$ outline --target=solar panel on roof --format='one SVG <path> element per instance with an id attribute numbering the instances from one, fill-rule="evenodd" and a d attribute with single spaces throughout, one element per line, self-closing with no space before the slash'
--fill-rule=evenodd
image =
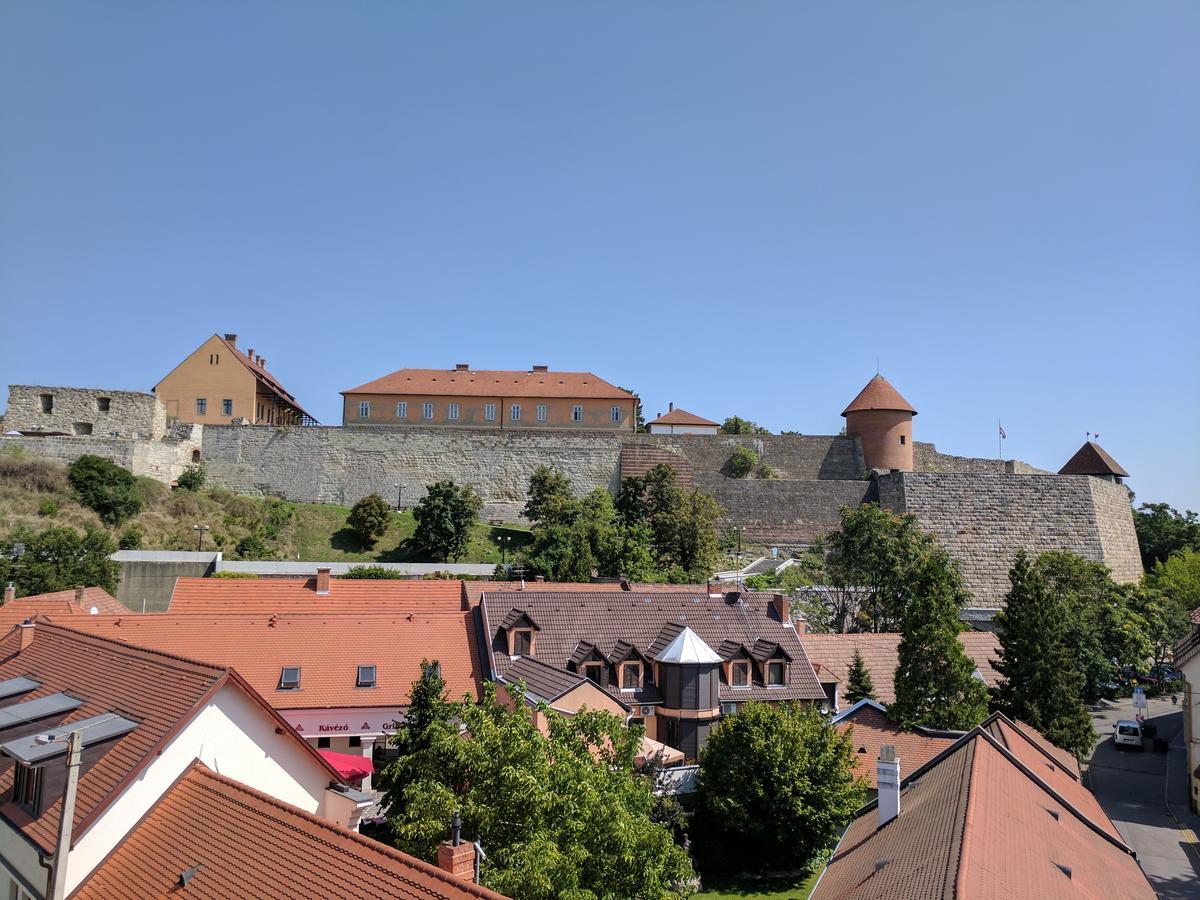
<path id="1" fill-rule="evenodd" d="M 34 765 L 63 754 L 67 751 L 67 736 L 74 731 L 79 731 L 82 739 L 82 747 L 86 748 L 127 734 L 135 728 L 138 723 L 114 713 L 105 713 L 57 727 L 51 731 L 24 737 L 0 745 L 0 752 L 27 765 Z"/>
<path id="2" fill-rule="evenodd" d="M 39 719 L 72 711 L 82 705 L 84 701 L 64 693 L 58 693 L 37 698 L 0 709 L 0 730 L 9 728 Z"/>
<path id="3" fill-rule="evenodd" d="M 0 681 L 0 699 L 6 699 L 35 689 L 41 686 L 41 682 L 36 681 L 27 677 L 23 676 Z"/>

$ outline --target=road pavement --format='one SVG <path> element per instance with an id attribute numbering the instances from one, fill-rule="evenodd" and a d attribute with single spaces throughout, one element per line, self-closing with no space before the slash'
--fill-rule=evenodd
<path id="1" fill-rule="evenodd" d="M 1188 810 L 1188 786 L 1186 780 L 1186 755 L 1183 741 L 1181 708 L 1164 699 L 1149 699 L 1148 715 L 1158 727 L 1158 736 L 1169 740 L 1169 752 L 1155 753 L 1149 740 L 1145 741 L 1145 751 L 1117 750 L 1112 740 L 1113 724 L 1119 719 L 1135 719 L 1131 701 L 1126 698 L 1113 707 L 1093 712 L 1094 725 L 1100 737 L 1086 770 L 1085 781 L 1128 844 L 1136 851 L 1139 862 L 1160 898 L 1167 900 L 1200 900 L 1200 847 L 1196 836 L 1200 831 L 1200 819 Z"/>

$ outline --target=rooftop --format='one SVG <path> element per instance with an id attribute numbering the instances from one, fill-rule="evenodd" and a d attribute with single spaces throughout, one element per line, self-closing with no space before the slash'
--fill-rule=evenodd
<path id="1" fill-rule="evenodd" d="M 881 705 L 870 700 L 862 700 L 832 720 L 840 733 L 850 733 L 855 754 L 855 775 L 867 779 L 872 789 L 877 789 L 878 761 L 882 745 L 887 744 L 894 746 L 905 770 L 912 771 L 928 762 L 951 745 L 961 735 L 925 729 L 902 730 L 889 719 L 885 710 Z"/>
<path id="2" fill-rule="evenodd" d="M 518 370 L 402 369 L 341 393 L 345 395 L 364 394 L 497 397 L 564 398 L 629 400 L 636 396 L 607 382 L 590 372 L 560 372 L 537 367 L 524 371 Z"/>
<path id="3" fill-rule="evenodd" d="M 257 613 L 352 613 L 356 614 L 445 612 L 463 610 L 463 583 L 457 580 L 348 579 L 331 577 L 329 594 L 316 594 L 316 576 L 295 578 L 216 578 L 182 577 L 177 579 L 169 608 L 172 614 Z"/>
<path id="4" fill-rule="evenodd" d="M 1059 475 L 1083 475 L 1129 477 L 1127 473 L 1098 443 L 1088 440 L 1059 471 Z"/>
<path id="5" fill-rule="evenodd" d="M 851 402 L 842 413 L 844 417 L 847 413 L 868 410 L 892 410 L 909 412 L 916 416 L 916 411 L 881 374 L 876 374 Z"/>
<path id="6" fill-rule="evenodd" d="M 29 618 L 34 618 L 40 615 L 66 615 L 90 612 L 94 607 L 100 614 L 114 614 L 128 611 L 126 607 L 100 587 L 82 587 L 63 591 L 20 597 L 0 607 L 0 631 L 5 631 Z"/>
<path id="7" fill-rule="evenodd" d="M 91 898 L 162 897 L 174 896 L 233 897 L 253 894 L 274 897 L 333 896 L 454 900 L 458 898 L 501 898 L 498 894 L 458 878 L 430 864 L 304 812 L 214 772 L 197 762 L 178 780 L 110 856 L 84 882 L 72 896 L 84 900 Z M 185 888 L 179 888 L 182 875 L 195 869 Z"/>
<path id="8" fill-rule="evenodd" d="M 675 408 L 667 413 L 659 416 L 647 424 L 708 426 L 719 427 L 720 424 L 679 408 Z"/>

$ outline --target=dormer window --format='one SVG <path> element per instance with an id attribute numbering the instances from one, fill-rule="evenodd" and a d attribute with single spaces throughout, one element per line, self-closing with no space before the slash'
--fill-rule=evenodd
<path id="1" fill-rule="evenodd" d="M 603 663 L 597 662 L 588 662 L 583 664 L 582 668 L 584 676 L 589 680 L 599 685 L 603 683 Z"/>
<path id="2" fill-rule="evenodd" d="M 372 688 L 376 686 L 376 665 L 358 665 L 357 670 L 356 687 L 361 688 Z"/>
<path id="3" fill-rule="evenodd" d="M 300 686 L 301 674 L 301 667 L 283 667 L 281 673 L 279 685 L 279 690 L 298 690 Z"/>
<path id="4" fill-rule="evenodd" d="M 783 686 L 786 682 L 786 663 L 782 661 L 772 661 L 767 663 L 766 668 L 766 674 L 767 686 Z"/>
<path id="5" fill-rule="evenodd" d="M 14 777 L 13 800 L 32 816 L 36 817 L 40 815 L 40 807 L 45 768 L 41 767 L 32 767 L 19 762 L 14 766 Z"/>
<path id="6" fill-rule="evenodd" d="M 749 660 L 736 660 L 730 664 L 730 682 L 732 687 L 743 688 L 749 688 L 751 683 L 751 668 Z"/>
<path id="7" fill-rule="evenodd" d="M 636 690 L 642 686 L 643 668 L 641 662 L 626 662 L 621 664 L 621 690 Z"/>
<path id="8" fill-rule="evenodd" d="M 533 637 L 533 633 L 531 629 L 515 629 L 512 633 L 512 656 L 527 656 L 532 655 Z"/>

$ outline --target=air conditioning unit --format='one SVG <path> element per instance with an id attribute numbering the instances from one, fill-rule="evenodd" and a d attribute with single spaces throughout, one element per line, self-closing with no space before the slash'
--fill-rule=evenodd
<path id="1" fill-rule="evenodd" d="M 648 705 L 644 705 L 640 707 L 640 715 L 643 717 L 654 716 L 654 706 Z"/>

